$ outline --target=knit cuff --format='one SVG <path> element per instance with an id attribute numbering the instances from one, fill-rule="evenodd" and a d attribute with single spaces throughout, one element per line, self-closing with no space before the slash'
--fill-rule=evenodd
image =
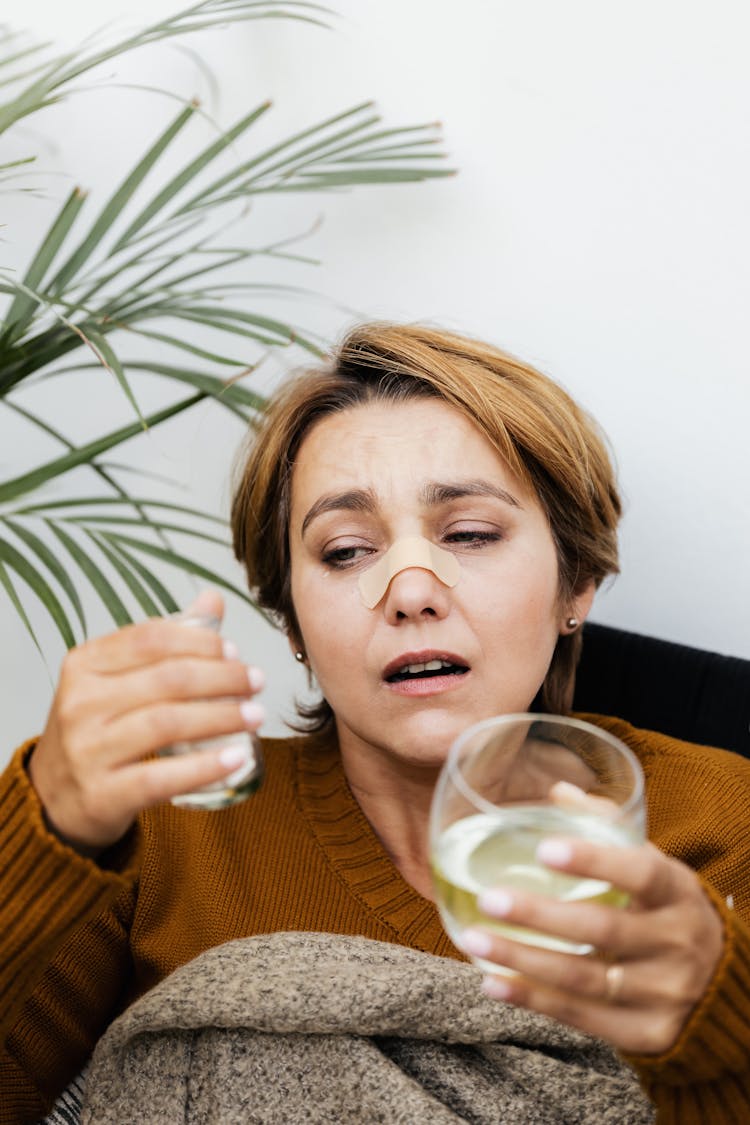
<path id="1" fill-rule="evenodd" d="M 647 1090 L 661 1083 L 672 1087 L 710 1083 L 729 1076 L 750 1075 L 750 929 L 727 904 L 714 888 L 704 882 L 704 889 L 722 918 L 724 930 L 724 950 L 709 988 L 695 1009 L 677 1041 L 669 1051 L 659 1056 L 628 1057 L 628 1061 L 637 1071 Z"/>
<path id="2" fill-rule="evenodd" d="M 80 855 L 55 837 L 46 827 L 41 804 L 25 769 L 25 761 L 34 745 L 32 740 L 18 749 L 0 778 L 0 932 L 3 936 L 3 955 L 0 975 L 0 1022 L 6 1026 L 6 1017 L 22 994 L 28 993 L 31 977 L 47 964 L 66 935 L 90 916 L 105 908 L 122 891 L 133 885 L 138 871 L 140 850 L 137 830 L 94 861 Z"/>

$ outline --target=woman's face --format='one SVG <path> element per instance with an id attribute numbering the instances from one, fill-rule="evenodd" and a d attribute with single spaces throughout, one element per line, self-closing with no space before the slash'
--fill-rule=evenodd
<path id="1" fill-rule="evenodd" d="M 323 418 L 301 443 L 292 478 L 290 533 L 293 603 L 310 666 L 335 715 L 342 749 L 375 748 L 417 765 L 439 766 L 457 733 L 492 714 L 526 711 L 543 681 L 559 634 L 571 614 L 582 620 L 591 602 L 593 586 L 568 606 L 559 604 L 557 557 L 547 519 L 535 495 L 521 484 L 478 428 L 447 404 L 433 398 L 398 403 L 376 402 Z M 366 608 L 358 586 L 359 577 L 399 538 L 421 536 L 454 555 L 461 567 L 456 586 L 447 587 L 430 571 L 413 566 L 396 574 L 376 608 Z M 442 660 L 447 666 L 419 668 Z"/>

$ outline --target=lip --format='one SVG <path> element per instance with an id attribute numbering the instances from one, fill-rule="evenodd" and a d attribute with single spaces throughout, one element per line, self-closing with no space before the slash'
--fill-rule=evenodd
<path id="1" fill-rule="evenodd" d="M 469 662 L 461 656 L 446 650 L 429 649 L 431 650 L 408 651 L 401 654 L 386 665 L 381 675 L 384 681 L 405 665 L 410 664 L 427 663 L 433 660 L 441 660 L 470 669 Z M 456 680 L 456 676 L 441 677 L 429 677 L 430 682 L 437 683 L 444 680 Z M 395 685 L 389 687 L 403 686 L 401 684 Z M 418 684 L 421 681 L 410 681 Z"/>
<path id="2" fill-rule="evenodd" d="M 428 678 L 407 680 L 391 683 L 384 681 L 384 686 L 389 693 L 407 697 L 427 698 L 445 694 L 458 689 L 465 685 L 471 674 L 469 671 L 461 675 L 432 676 Z"/>

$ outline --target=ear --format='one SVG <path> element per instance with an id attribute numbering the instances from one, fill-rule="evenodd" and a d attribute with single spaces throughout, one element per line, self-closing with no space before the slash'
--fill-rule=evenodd
<path id="1" fill-rule="evenodd" d="M 584 585 L 580 587 L 565 608 L 563 619 L 561 623 L 560 633 L 564 635 L 574 632 L 583 624 L 591 609 L 596 591 L 596 586 L 594 580 L 590 579 Z M 568 624 L 569 618 L 574 618 L 577 623 L 573 628 Z"/>

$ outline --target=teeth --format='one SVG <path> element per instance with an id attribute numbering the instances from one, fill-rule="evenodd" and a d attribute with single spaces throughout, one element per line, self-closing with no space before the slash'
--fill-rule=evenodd
<path id="1" fill-rule="evenodd" d="M 404 667 L 403 672 L 411 674 L 418 674 L 427 671 L 436 671 L 443 667 L 450 667 L 450 662 L 435 659 L 425 663 L 420 663 L 410 664 Z"/>

